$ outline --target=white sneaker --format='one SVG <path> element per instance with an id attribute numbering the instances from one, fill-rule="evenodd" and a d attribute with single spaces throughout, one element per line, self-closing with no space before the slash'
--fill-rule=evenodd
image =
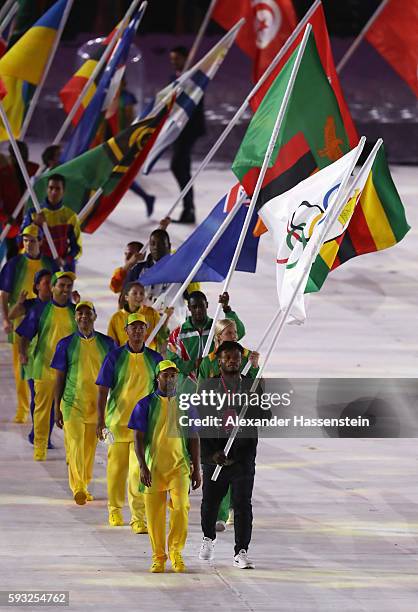
<path id="1" fill-rule="evenodd" d="M 220 520 L 216 522 L 216 527 L 215 527 L 217 532 L 222 532 L 226 530 L 226 522 L 222 520 Z"/>
<path id="2" fill-rule="evenodd" d="M 234 556 L 234 560 L 233 564 L 235 568 L 236 567 L 240 569 L 253 569 L 255 568 L 255 564 L 248 558 L 247 553 L 244 549 L 241 549 L 238 554 Z"/>
<path id="3" fill-rule="evenodd" d="M 199 559 L 202 560 L 207 560 L 209 561 L 214 559 L 214 549 L 215 541 L 217 540 L 211 540 L 211 539 L 207 537 L 203 537 L 203 539 L 201 547 L 199 554 Z"/>

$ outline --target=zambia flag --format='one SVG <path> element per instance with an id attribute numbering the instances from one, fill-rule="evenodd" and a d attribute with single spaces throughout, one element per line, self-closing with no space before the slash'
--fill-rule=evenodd
<path id="1" fill-rule="evenodd" d="M 257 211 L 271 198 L 290 189 L 317 170 L 326 167 L 349 151 L 350 146 L 337 100 L 325 73 L 318 54 L 313 34 L 311 32 L 304 52 L 289 101 L 257 203 Z M 264 97 L 252 119 L 233 163 L 232 169 L 248 194 L 252 194 L 254 190 L 279 110 L 286 90 L 299 48 L 298 46 L 288 60 Z"/>
<path id="2" fill-rule="evenodd" d="M 66 179 L 67 184 L 64 196 L 64 204 L 80 215 L 83 208 L 98 189 L 102 189 L 103 193 L 85 218 L 81 214 L 82 230 L 88 233 L 93 233 L 103 222 L 116 206 L 132 183 L 162 127 L 170 111 L 173 100 L 156 114 L 150 115 L 142 120 L 134 123 L 115 137 L 41 176 L 37 182 L 35 188 L 38 198 L 44 199 L 46 195 L 46 189 L 49 176 L 56 173 L 62 174 Z"/>
<path id="3" fill-rule="evenodd" d="M 7 89 L 8 93 L 4 100 L 3 104 L 9 119 L 15 137 L 19 137 L 22 124 L 30 101 L 36 87 L 40 82 L 53 47 L 63 14 L 67 4 L 67 0 L 58 0 L 0 59 L 0 75 Z M 5 128 L 0 123 L 0 140 L 7 140 L 7 134 Z"/>
<path id="4" fill-rule="evenodd" d="M 381 146 L 377 154 L 370 173 L 360 198 L 347 229 L 335 240 L 330 241 L 323 245 L 311 269 L 305 293 L 315 292 L 320 290 L 329 272 L 355 256 L 382 250 L 390 247 L 402 240 L 410 228 L 406 220 L 405 211 L 388 167 L 383 146 Z"/>

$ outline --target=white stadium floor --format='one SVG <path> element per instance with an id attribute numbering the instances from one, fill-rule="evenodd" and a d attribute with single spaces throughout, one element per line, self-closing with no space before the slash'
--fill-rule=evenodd
<path id="1" fill-rule="evenodd" d="M 286 438 L 260 440 L 253 505 L 255 521 L 250 553 L 258 569 L 246 573 L 232 567 L 233 530 L 219 535 L 216 561 L 206 566 L 196 559 L 201 537 L 199 513 L 200 491 L 191 494 L 190 532 L 185 552 L 188 574 L 149 575 L 150 549 L 147 536 L 133 535 L 128 527 L 108 528 L 105 489 L 105 446 L 98 446 L 96 476 L 92 490 L 97 500 L 78 508 L 69 495 L 61 431 L 53 433 L 56 446 L 45 463 L 34 463 L 27 439 L 28 425 L 12 425 L 15 406 L 9 351 L 3 334 L 0 345 L 1 396 L 0 406 L 0 590 L 61 590 L 70 592 L 70 609 L 193 611 L 197 610 L 254 611 L 416 611 L 418 544 L 417 446 L 415 439 L 390 439 Z M 416 169 L 396 166 L 391 170 L 405 205 L 411 230 L 402 242 L 392 249 L 352 260 L 330 275 L 322 291 L 311 298 L 307 323 L 302 327 L 287 327 L 266 370 L 267 376 L 300 377 L 416 377 L 418 370 L 417 280 L 418 220 Z M 116 297 L 107 289 L 111 271 L 121 263 L 124 244 L 133 239 L 145 240 L 177 195 L 176 184 L 164 165 L 143 182 L 147 190 L 158 195 L 154 219 L 146 222 L 143 203 L 134 195 L 127 196 L 101 229 L 91 236 L 84 236 L 84 254 L 78 268 L 77 288 L 84 299 L 93 299 L 98 309 L 98 329 L 105 332 L 108 318 L 116 308 Z M 232 305 L 246 325 L 245 346 L 254 347 L 277 308 L 272 246 L 267 235 L 261 241 L 257 275 L 235 274 L 230 293 Z M 200 220 L 233 183 L 231 172 L 224 166 L 214 166 L 197 181 L 196 202 Z M 190 231 L 190 226 L 171 225 L 169 231 L 175 248 Z M 204 288 L 213 311 L 221 285 L 208 284 Z"/>

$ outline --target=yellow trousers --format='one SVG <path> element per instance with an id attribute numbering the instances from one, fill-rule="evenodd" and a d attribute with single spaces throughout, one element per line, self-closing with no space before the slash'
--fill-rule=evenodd
<path id="1" fill-rule="evenodd" d="M 189 479 L 184 479 L 184 486 L 166 491 L 160 491 L 144 494 L 147 524 L 153 555 L 153 560 L 166 560 L 166 523 L 167 495 L 169 495 L 168 506 L 170 514 L 169 523 L 169 530 L 167 543 L 168 553 L 181 552 L 184 548 L 187 537 L 188 525 L 188 517 L 190 505 L 189 500 Z"/>
<path id="2" fill-rule="evenodd" d="M 110 445 L 108 449 L 107 476 L 108 504 L 109 513 L 115 510 L 122 510 L 125 503 L 126 489 L 126 485 L 128 485 L 128 501 L 131 513 L 131 519 L 130 524 L 136 521 L 145 519 L 144 500 L 144 495 L 138 491 L 140 481 L 138 460 L 135 453 L 134 442 L 116 442 Z"/>
<path id="3" fill-rule="evenodd" d="M 12 345 L 13 367 L 15 381 L 17 400 L 16 418 L 26 421 L 29 414 L 29 391 L 28 382 L 22 378 L 22 366 L 19 360 L 18 342 L 16 340 Z"/>
<path id="4" fill-rule="evenodd" d="M 66 451 L 68 455 L 68 465 L 69 485 L 74 495 L 79 490 L 87 492 L 87 488 L 93 476 L 94 461 L 97 442 L 96 427 L 96 423 L 85 423 L 79 419 L 70 419 L 64 423 L 64 429 L 66 441 Z"/>
<path id="5" fill-rule="evenodd" d="M 35 406 L 33 418 L 34 424 L 34 452 L 39 451 L 47 453 L 47 449 L 50 423 L 50 415 L 54 400 L 54 380 L 49 379 L 45 380 L 34 380 L 35 400 Z"/>

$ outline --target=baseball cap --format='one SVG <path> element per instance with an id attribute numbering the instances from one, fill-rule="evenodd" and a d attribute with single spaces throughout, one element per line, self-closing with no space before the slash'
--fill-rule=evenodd
<path id="1" fill-rule="evenodd" d="M 95 309 L 94 304 L 90 301 L 81 301 L 76 305 L 75 310 L 76 311 L 83 306 L 85 306 L 89 308 L 94 312 L 96 312 Z"/>
<path id="2" fill-rule="evenodd" d="M 52 273 L 50 270 L 46 269 L 42 269 L 38 271 L 37 271 L 34 276 L 34 285 L 37 285 L 44 276 L 51 275 L 52 277 Z"/>
<path id="3" fill-rule="evenodd" d="M 127 326 L 137 321 L 139 321 L 143 323 L 148 326 L 147 320 L 146 319 L 144 315 L 137 313 L 131 313 L 133 314 L 129 314 L 127 321 Z"/>
<path id="4" fill-rule="evenodd" d="M 169 360 L 162 360 L 157 364 L 155 372 L 157 376 L 160 372 L 161 372 L 168 369 L 173 368 L 178 372 L 179 371 L 176 365 L 173 361 Z"/>
<path id="5" fill-rule="evenodd" d="M 23 230 L 21 234 L 23 236 L 31 236 L 35 238 L 40 239 L 43 237 L 43 233 L 40 227 L 35 224 L 31 224 L 26 226 Z"/>
<path id="6" fill-rule="evenodd" d="M 55 285 L 58 280 L 63 277 L 67 277 L 71 279 L 73 281 L 75 281 L 76 277 L 75 273 L 74 273 L 70 271 L 59 271 L 55 273 L 54 273 L 52 277 L 51 284 Z"/>

